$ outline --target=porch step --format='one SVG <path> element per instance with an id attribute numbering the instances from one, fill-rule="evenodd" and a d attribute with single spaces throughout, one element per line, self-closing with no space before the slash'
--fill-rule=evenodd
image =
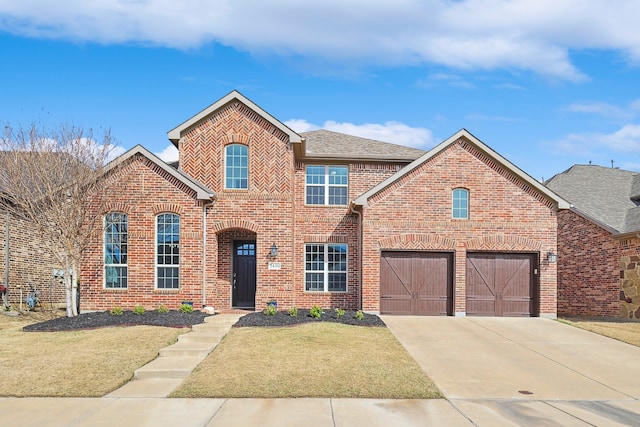
<path id="1" fill-rule="evenodd" d="M 169 395 L 218 344 L 224 336 L 242 315 L 238 314 L 218 314 L 205 318 L 205 323 L 194 325 L 191 332 L 179 335 L 178 342 L 159 350 L 159 357 L 134 372 L 134 379 L 122 387 L 107 395 L 107 397 L 165 397 Z"/>

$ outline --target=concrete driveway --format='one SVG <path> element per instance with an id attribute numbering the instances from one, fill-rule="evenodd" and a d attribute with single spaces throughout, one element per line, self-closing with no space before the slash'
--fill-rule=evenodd
<path id="1" fill-rule="evenodd" d="M 475 425 L 640 425 L 640 348 L 619 342 L 548 319 L 534 318 L 475 318 L 382 316 L 389 328 L 424 370 L 434 381 L 450 402 Z"/>

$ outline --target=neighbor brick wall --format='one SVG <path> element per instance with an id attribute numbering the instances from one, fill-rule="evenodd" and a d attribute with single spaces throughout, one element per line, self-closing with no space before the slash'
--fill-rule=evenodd
<path id="1" fill-rule="evenodd" d="M 566 210 L 559 213 L 558 218 L 558 314 L 562 316 L 618 316 L 620 308 L 620 265 L 620 244 L 612 238 L 611 233 L 585 218 L 570 210 Z"/>
<path id="2" fill-rule="evenodd" d="M 370 206 L 364 208 L 363 289 L 363 309 L 371 311 L 379 311 L 380 254 L 383 249 L 400 249 L 454 252 L 454 312 L 462 313 L 466 312 L 466 251 L 505 251 L 526 252 L 539 254 L 540 315 L 552 317 L 556 315 L 556 264 L 549 264 L 542 255 L 556 248 L 556 215 L 552 204 L 511 173 L 500 166 L 462 138 L 369 200 Z M 452 219 L 451 190 L 461 187 L 468 189 L 470 214 L 467 220 Z"/>
<path id="3" fill-rule="evenodd" d="M 36 232 L 33 226 L 26 220 L 10 216 L 9 227 L 10 238 L 9 243 L 9 302 L 19 309 L 20 297 L 20 290 L 18 286 L 22 287 L 23 294 L 22 298 L 23 302 L 28 290 L 27 283 L 35 284 L 40 293 L 42 308 L 53 308 L 65 303 L 65 293 L 63 284 L 53 277 L 53 269 L 61 269 L 55 256 L 50 250 L 48 245 L 44 245 L 41 238 Z M 6 228 L 7 212 L 0 212 L 0 283 L 5 283 Z"/>

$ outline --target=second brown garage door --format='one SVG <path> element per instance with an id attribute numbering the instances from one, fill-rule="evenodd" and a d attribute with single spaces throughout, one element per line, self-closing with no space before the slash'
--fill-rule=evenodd
<path id="1" fill-rule="evenodd" d="M 466 315 L 493 316 L 537 316 L 537 283 L 536 279 L 537 267 L 537 255 L 533 254 L 509 253 L 470 253 L 467 257 L 466 280 Z"/>
<path id="2" fill-rule="evenodd" d="M 381 297 L 380 308 L 381 314 L 441 315 L 451 315 L 453 307 L 452 265 L 453 253 L 446 253 L 388 251 L 390 252 L 382 252 L 380 269 L 381 273 L 380 287 Z"/>

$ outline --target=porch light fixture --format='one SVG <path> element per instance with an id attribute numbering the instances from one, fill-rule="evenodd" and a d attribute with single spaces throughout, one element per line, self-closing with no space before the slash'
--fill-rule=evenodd
<path id="1" fill-rule="evenodd" d="M 276 244 L 274 243 L 273 243 L 270 249 L 270 253 L 271 257 L 275 258 L 277 256 L 278 252 L 278 248 Z"/>
<path id="2" fill-rule="evenodd" d="M 548 261 L 550 263 L 556 263 L 557 261 L 557 254 L 552 251 L 554 250 L 550 250 L 547 255 Z"/>

